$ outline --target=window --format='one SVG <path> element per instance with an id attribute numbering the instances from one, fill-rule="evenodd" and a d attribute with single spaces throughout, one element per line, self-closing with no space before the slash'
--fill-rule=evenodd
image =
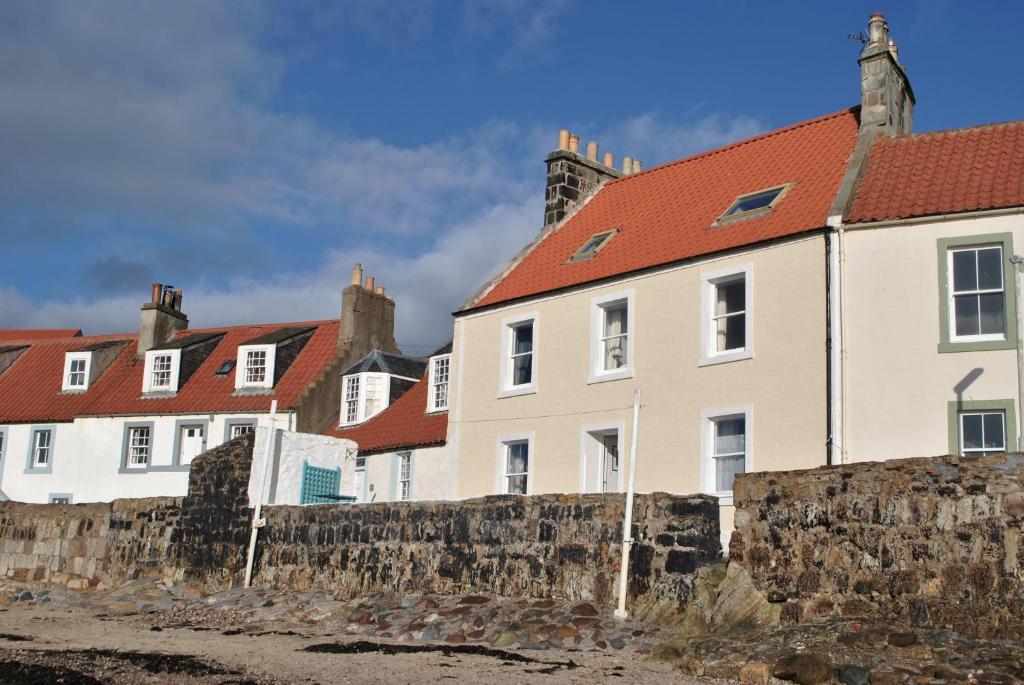
<path id="1" fill-rule="evenodd" d="M 1015 349 L 1017 344 L 1016 295 L 1013 283 L 1013 267 L 1008 261 L 1013 252 L 1013 235 L 1008 233 L 938 239 L 937 243 L 938 251 L 940 334 L 938 352 L 955 352 Z"/>
<path id="2" fill-rule="evenodd" d="M 515 395 L 533 392 L 536 375 L 535 351 L 537 323 L 535 315 L 504 321 L 503 343 L 504 357 L 501 375 L 501 388 L 500 395 Z"/>
<path id="3" fill-rule="evenodd" d="M 531 322 L 514 327 L 511 357 L 511 377 L 513 386 L 529 385 L 532 381 L 533 359 L 533 327 Z"/>
<path id="4" fill-rule="evenodd" d="M 151 375 L 151 388 L 154 390 L 169 390 L 171 386 L 172 355 L 168 354 L 162 354 L 153 356 Z"/>
<path id="5" fill-rule="evenodd" d="M 428 411 L 440 411 L 448 409 L 448 392 L 450 369 L 450 355 L 443 355 L 431 359 L 429 376 L 430 396 L 428 403 Z"/>
<path id="6" fill-rule="evenodd" d="M 951 339 L 1000 340 L 1005 337 L 1006 321 L 1002 246 L 991 246 L 949 250 L 950 293 Z"/>
<path id="7" fill-rule="evenodd" d="M 788 184 L 739 196 L 714 224 L 719 225 L 743 219 L 766 214 L 781 200 L 792 184 Z"/>
<path id="8" fill-rule="evenodd" d="M 701 475 L 702 491 L 718 496 L 724 505 L 732 504 L 732 495 L 734 479 L 738 475 L 752 470 L 750 430 L 752 410 L 749 406 L 702 413 L 702 458 Z"/>
<path id="9" fill-rule="evenodd" d="M 86 359 L 71 359 L 68 377 L 68 387 L 84 387 L 85 383 Z"/>
<path id="10" fill-rule="evenodd" d="M 506 443 L 505 486 L 505 494 L 527 494 L 528 484 L 529 450 L 529 442 L 524 440 Z"/>
<path id="11" fill-rule="evenodd" d="M 149 462 L 151 441 L 151 428 L 147 426 L 136 426 L 128 428 L 128 453 L 127 465 L 129 468 L 134 467 L 143 467 L 147 466 Z"/>
<path id="12" fill-rule="evenodd" d="M 1006 444 L 1005 415 L 1003 411 L 991 411 L 989 412 L 963 412 L 959 414 L 960 430 L 960 453 L 965 456 L 983 456 L 1005 452 Z"/>
<path id="13" fill-rule="evenodd" d="M 345 418 L 344 423 L 356 423 L 359 419 L 359 409 L 360 377 L 357 375 L 346 377 L 345 382 L 344 413 Z"/>
<path id="14" fill-rule="evenodd" d="M 702 276 L 702 313 L 703 323 L 701 339 L 702 346 L 700 364 L 710 364 L 752 357 L 750 304 L 751 292 L 750 266 L 735 270 L 718 272 Z"/>
<path id="15" fill-rule="evenodd" d="M 611 240 L 618 231 L 618 229 L 600 233 L 594 235 L 587 240 L 572 257 L 570 261 L 574 262 L 581 261 L 591 258 Z"/>
<path id="16" fill-rule="evenodd" d="M 48 502 L 52 504 L 63 504 L 67 505 L 72 503 L 72 495 L 68 494 L 61 493 L 61 494 L 54 493 L 49 495 Z"/>
<path id="17" fill-rule="evenodd" d="M 398 460 L 398 483 L 399 487 L 398 498 L 401 502 L 410 500 L 411 494 L 411 452 L 403 452 L 397 454 Z"/>
<path id="18" fill-rule="evenodd" d="M 250 433 L 254 432 L 255 428 L 253 424 L 238 423 L 236 424 L 230 424 L 230 430 L 229 439 L 233 439 Z"/>
<path id="19" fill-rule="evenodd" d="M 88 389 L 92 353 L 87 351 L 65 353 L 64 374 L 62 384 L 62 391 L 83 391 Z"/>
<path id="20" fill-rule="evenodd" d="M 245 379 L 245 384 L 263 384 L 266 379 L 266 362 L 267 354 L 265 350 L 248 350 L 246 354 Z"/>
<path id="21" fill-rule="evenodd" d="M 589 383 L 628 377 L 632 375 L 632 346 L 630 335 L 632 324 L 632 292 L 606 296 L 592 300 L 591 367 Z"/>
<path id="22" fill-rule="evenodd" d="M 235 368 L 236 364 L 236 360 L 231 359 L 223 362 L 218 368 L 215 373 L 215 375 L 221 376 L 229 374 Z"/>
<path id="23" fill-rule="evenodd" d="M 381 377 L 377 375 L 367 375 L 365 379 L 364 388 L 364 394 L 365 398 L 364 405 L 363 420 L 370 418 L 380 411 L 382 407 L 381 386 Z"/>
<path id="24" fill-rule="evenodd" d="M 31 464 L 32 468 L 45 468 L 50 465 L 52 453 L 52 430 L 48 429 L 42 429 L 33 431 L 32 446 L 32 457 Z"/>

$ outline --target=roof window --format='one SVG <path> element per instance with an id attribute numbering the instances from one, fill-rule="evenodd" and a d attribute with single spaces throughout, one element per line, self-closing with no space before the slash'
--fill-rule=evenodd
<path id="1" fill-rule="evenodd" d="M 769 213 L 774 206 L 781 200 L 792 184 L 787 184 L 739 196 L 714 224 L 720 225 L 744 219 L 763 215 Z"/>
<path id="2" fill-rule="evenodd" d="M 614 230 L 598 233 L 590 237 L 579 249 L 570 260 L 572 262 L 582 261 L 591 258 L 610 241 L 619 230 L 618 228 Z"/>
<path id="3" fill-rule="evenodd" d="M 233 371 L 236 365 L 236 359 L 230 359 L 223 362 L 218 368 L 215 373 L 215 375 L 222 376 L 226 375 Z"/>

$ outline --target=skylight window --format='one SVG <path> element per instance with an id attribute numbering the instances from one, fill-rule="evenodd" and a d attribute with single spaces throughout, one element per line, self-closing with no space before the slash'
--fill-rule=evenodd
<path id="1" fill-rule="evenodd" d="M 221 376 L 226 375 L 233 371 L 236 365 L 236 359 L 230 359 L 223 362 L 218 368 L 215 373 L 216 375 Z"/>
<path id="2" fill-rule="evenodd" d="M 782 198 L 792 184 L 788 184 L 739 196 L 734 202 L 717 221 L 716 225 L 761 215 L 767 214 Z"/>
<path id="3" fill-rule="evenodd" d="M 618 229 L 610 231 L 602 232 L 594 235 L 589 238 L 572 257 L 570 261 L 574 262 L 588 259 L 592 257 L 610 241 L 618 231 Z"/>

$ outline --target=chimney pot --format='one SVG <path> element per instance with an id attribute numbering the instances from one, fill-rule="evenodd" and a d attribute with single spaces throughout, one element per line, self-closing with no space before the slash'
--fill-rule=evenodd
<path id="1" fill-rule="evenodd" d="M 623 158 L 622 174 L 627 175 L 632 173 L 633 166 L 633 162 L 632 158 L 627 156 Z"/>
<path id="2" fill-rule="evenodd" d="M 379 295 L 383 296 L 385 293 L 385 287 L 383 286 L 377 286 L 375 291 L 377 295 Z"/>
<path id="3" fill-rule="evenodd" d="M 374 291 L 375 281 L 375 276 L 367 276 L 365 280 L 365 286 L 364 284 L 365 289 L 370 291 Z"/>
<path id="4" fill-rule="evenodd" d="M 354 267 L 352 273 L 351 285 L 361 285 L 362 281 L 362 275 L 363 271 L 361 263 L 357 263 Z"/>
<path id="5" fill-rule="evenodd" d="M 574 153 L 578 154 L 579 150 L 579 136 L 574 134 L 570 134 L 569 139 L 569 150 Z"/>
<path id="6" fill-rule="evenodd" d="M 614 155 L 610 152 L 604 153 L 603 162 L 604 166 L 610 168 L 614 168 Z"/>
<path id="7" fill-rule="evenodd" d="M 150 302 L 153 304 L 159 304 L 162 291 L 162 284 L 158 282 L 153 282 L 151 286 L 151 298 Z"/>
<path id="8" fill-rule="evenodd" d="M 599 144 L 595 141 L 591 141 L 586 144 L 586 159 L 596 162 L 598 160 L 599 148 Z"/>
<path id="9" fill-rule="evenodd" d="M 884 45 L 888 43 L 888 26 L 884 14 L 880 13 L 873 13 L 869 19 L 869 43 L 880 43 Z"/>
<path id="10" fill-rule="evenodd" d="M 562 150 L 568 149 L 569 147 L 570 131 L 567 129 L 560 129 L 558 136 L 558 145 L 557 149 Z"/>
<path id="11" fill-rule="evenodd" d="M 640 159 L 634 159 L 632 167 L 632 173 L 639 173 L 642 169 L 642 165 Z"/>

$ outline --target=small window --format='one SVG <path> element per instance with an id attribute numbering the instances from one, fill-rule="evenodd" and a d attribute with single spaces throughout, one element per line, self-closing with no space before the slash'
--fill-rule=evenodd
<path id="1" fill-rule="evenodd" d="M 32 464 L 32 468 L 44 468 L 49 466 L 51 461 L 52 443 L 52 431 L 48 429 L 43 430 L 36 430 L 33 435 Z"/>
<path id="2" fill-rule="evenodd" d="M 344 422 L 349 424 L 358 422 L 359 417 L 360 376 L 356 375 L 345 377 L 344 418 Z"/>
<path id="3" fill-rule="evenodd" d="M 740 196 L 717 220 L 716 224 L 728 223 L 732 221 L 762 215 L 770 211 L 781 199 L 791 185 L 784 185 Z"/>
<path id="4" fill-rule="evenodd" d="M 1004 290 L 1003 257 L 1002 245 L 949 250 L 950 288 L 951 340 L 1003 340 L 1006 334 L 1006 300 Z"/>
<path id="5" fill-rule="evenodd" d="M 51 494 L 48 499 L 49 503 L 54 504 L 62 504 L 64 505 L 71 504 L 71 495 L 63 495 Z"/>
<path id="6" fill-rule="evenodd" d="M 248 350 L 246 354 L 245 377 L 245 384 L 263 384 L 266 379 L 266 372 L 267 354 L 265 350 Z"/>
<path id="7" fill-rule="evenodd" d="M 398 476 L 399 494 L 399 501 L 406 501 L 410 500 L 411 494 L 411 452 L 398 453 L 398 467 L 399 471 Z"/>
<path id="8" fill-rule="evenodd" d="M 532 384 L 533 376 L 533 322 L 530 321 L 513 326 L 511 331 L 510 374 L 510 386 L 517 387 Z"/>
<path id="9" fill-rule="evenodd" d="M 169 390 L 171 385 L 172 355 L 168 354 L 162 355 L 155 355 L 153 359 L 151 377 L 151 388 L 154 390 Z"/>
<path id="10" fill-rule="evenodd" d="M 570 261 L 576 262 L 591 258 L 611 240 L 618 231 L 614 230 L 596 234 L 590 237 L 579 249 L 573 256 Z"/>
<path id="11" fill-rule="evenodd" d="M 230 431 L 230 439 L 232 439 L 254 432 L 255 428 L 253 424 L 243 424 L 232 424 Z"/>
<path id="12" fill-rule="evenodd" d="M 432 358 L 429 377 L 430 391 L 429 411 L 440 411 L 448 409 L 448 392 L 450 369 L 450 354 Z"/>
<path id="13" fill-rule="evenodd" d="M 628 308 L 626 302 L 616 302 L 601 307 L 602 313 L 602 327 L 600 340 L 601 368 L 605 371 L 612 371 L 625 367 L 628 362 Z"/>
<path id="14" fill-rule="evenodd" d="M 700 364 L 705 365 L 745 359 L 752 357 L 751 276 L 750 266 L 737 269 L 702 275 L 702 323 Z"/>
<path id="15" fill-rule="evenodd" d="M 216 375 L 221 376 L 227 375 L 235 369 L 236 365 L 236 359 L 230 359 L 223 362 L 218 368 L 215 373 Z"/>
<path id="16" fill-rule="evenodd" d="M 147 426 L 136 426 L 129 428 L 129 438 L 127 466 L 137 468 L 147 466 L 149 462 L 151 441 L 151 429 Z"/>
<path id="17" fill-rule="evenodd" d="M 963 412 L 959 416 L 960 451 L 962 455 L 977 457 L 1006 452 L 1006 438 L 1005 413 L 1001 411 L 979 412 Z"/>
<path id="18" fill-rule="evenodd" d="M 69 388 L 81 388 L 85 386 L 86 376 L 86 360 L 81 358 L 73 359 L 70 360 L 67 384 Z"/>
<path id="19" fill-rule="evenodd" d="M 746 431 L 746 420 L 744 416 L 718 417 L 712 420 L 713 428 L 713 450 L 712 454 L 715 492 L 732 492 L 735 476 L 745 472 L 746 449 L 745 445 Z"/>
<path id="20" fill-rule="evenodd" d="M 528 483 L 529 451 L 529 442 L 524 440 L 506 443 L 506 455 L 504 475 L 505 489 L 505 494 L 527 494 Z"/>

